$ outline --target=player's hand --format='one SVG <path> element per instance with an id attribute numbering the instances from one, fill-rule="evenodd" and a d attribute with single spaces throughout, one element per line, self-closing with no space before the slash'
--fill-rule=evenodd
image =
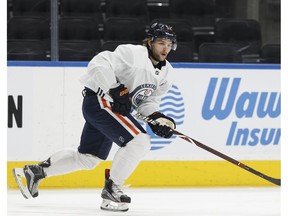
<path id="1" fill-rule="evenodd" d="M 158 122 L 160 124 L 153 125 L 152 123 L 148 123 L 153 132 L 154 133 L 160 137 L 169 138 L 173 135 L 173 130 L 171 130 L 176 128 L 176 125 L 173 119 L 159 112 L 155 112 L 147 117 Z"/>
<path id="2" fill-rule="evenodd" d="M 110 89 L 109 92 L 110 96 L 113 98 L 112 111 L 120 114 L 124 116 L 128 115 L 130 113 L 131 107 L 131 101 L 129 97 L 129 90 L 122 84 L 121 83 L 118 87 Z"/>

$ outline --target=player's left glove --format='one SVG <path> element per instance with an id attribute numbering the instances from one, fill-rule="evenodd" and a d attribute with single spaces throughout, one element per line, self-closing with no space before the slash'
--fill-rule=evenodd
<path id="1" fill-rule="evenodd" d="M 153 132 L 154 133 L 160 137 L 169 138 L 173 135 L 173 130 L 171 130 L 177 128 L 173 119 L 159 112 L 155 112 L 148 116 L 148 117 L 153 120 L 157 121 L 160 124 L 153 125 L 152 123 L 148 123 Z"/>

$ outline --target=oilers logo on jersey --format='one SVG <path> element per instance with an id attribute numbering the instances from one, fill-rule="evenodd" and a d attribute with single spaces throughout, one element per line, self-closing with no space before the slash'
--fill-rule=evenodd
<path id="1" fill-rule="evenodd" d="M 132 103 L 134 107 L 138 107 L 142 102 L 143 101 L 148 97 L 156 90 L 156 86 L 153 84 L 144 84 L 135 88 L 135 90 L 131 93 L 132 97 Z"/>

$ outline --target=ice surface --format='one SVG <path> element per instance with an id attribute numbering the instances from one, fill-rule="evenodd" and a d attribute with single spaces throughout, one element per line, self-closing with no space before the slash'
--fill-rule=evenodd
<path id="1" fill-rule="evenodd" d="M 280 187 L 257 187 L 245 188 L 241 187 L 231 188 L 163 188 L 159 189 L 143 188 L 139 189 L 131 188 L 124 189 L 127 194 L 133 199 L 128 212 L 109 212 L 100 210 L 101 198 L 101 189 L 90 189 L 40 190 L 39 197 L 27 200 L 23 198 L 18 190 L 8 190 L 7 195 L 7 215 L 12 216 L 70 216 L 87 216 L 91 215 L 96 216 L 114 216 L 118 215 L 137 216 L 281 216 L 281 210 L 280 206 L 281 192 Z"/>

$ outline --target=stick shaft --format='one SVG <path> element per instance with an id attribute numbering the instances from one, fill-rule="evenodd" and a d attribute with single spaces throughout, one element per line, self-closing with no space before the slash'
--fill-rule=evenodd
<path id="1" fill-rule="evenodd" d="M 197 146 L 225 160 L 230 162 L 237 166 L 266 180 L 276 185 L 280 186 L 281 184 L 281 179 L 279 179 L 273 178 L 262 173 L 238 161 L 214 149 L 190 137 L 175 130 L 173 130 L 173 134 L 180 138 L 185 140 L 186 141 L 196 145 Z M 148 122 L 154 124 L 154 125 L 159 123 L 158 122 L 149 118 L 149 117 L 143 115 L 139 113 L 136 113 L 135 116 L 140 119 L 148 123 Z"/>
<path id="2" fill-rule="evenodd" d="M 220 157 L 225 160 L 230 162 L 239 167 L 245 169 L 245 170 L 254 174 L 270 182 L 279 186 L 281 185 L 281 179 L 279 179 L 273 178 L 262 173 L 240 162 L 218 151 L 198 141 L 179 132 L 175 130 L 174 130 L 173 134 L 191 143 L 196 145 L 201 148 L 204 149 L 209 152 Z"/>

